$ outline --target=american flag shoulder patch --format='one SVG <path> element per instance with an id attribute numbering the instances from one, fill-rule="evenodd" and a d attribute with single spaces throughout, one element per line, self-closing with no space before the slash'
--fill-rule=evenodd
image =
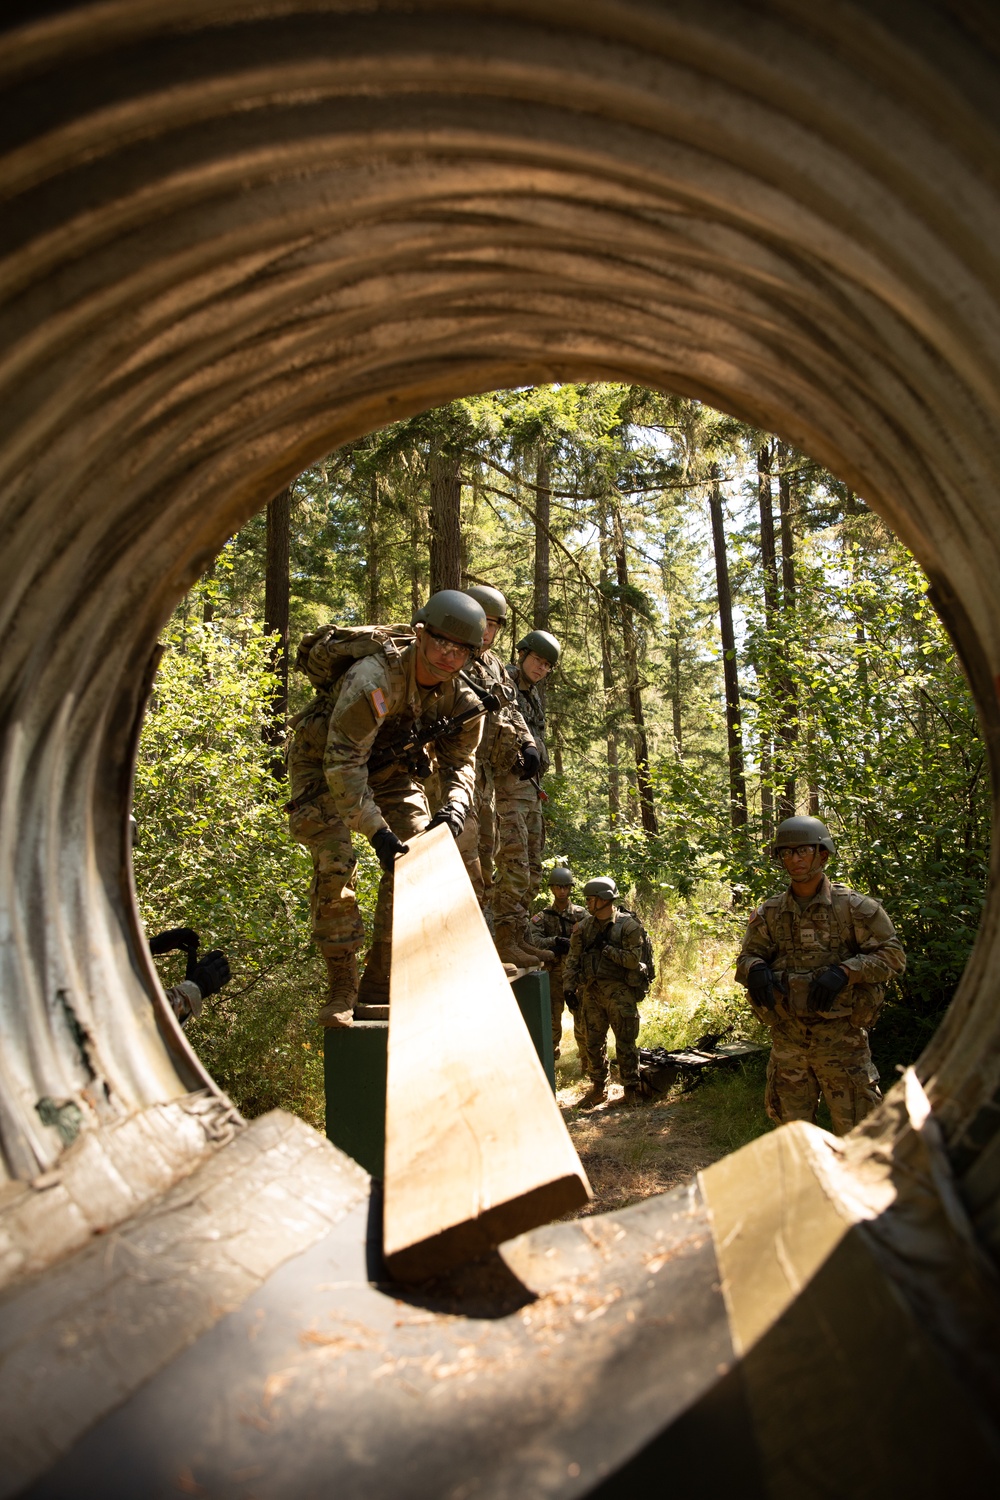
<path id="1" fill-rule="evenodd" d="M 387 712 L 387 707 L 384 695 L 381 689 L 376 688 L 370 691 L 369 695 L 375 715 L 380 720 L 386 716 Z"/>

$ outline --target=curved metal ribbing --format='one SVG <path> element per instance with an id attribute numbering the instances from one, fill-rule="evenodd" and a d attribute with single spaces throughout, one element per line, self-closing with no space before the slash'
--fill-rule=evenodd
<path id="1" fill-rule="evenodd" d="M 29 1178 L 56 1159 L 61 1141 L 35 1109 L 39 1097 L 77 1100 L 90 1127 L 204 1084 L 194 1057 L 148 999 L 155 989 L 123 871 L 122 829 L 134 732 L 148 660 L 163 618 L 227 536 L 307 463 L 347 438 L 462 393 L 529 381 L 618 377 L 689 393 L 776 431 L 829 466 L 877 505 L 926 568 L 967 663 L 996 765 L 998 731 L 1000 494 L 1000 69 L 971 7 L 840 3 L 530 3 L 371 4 L 109 0 L 9 19 L 0 65 L 5 100 L 0 178 L 0 568 L 0 701 L 3 715 L 0 1132 L 8 1173 Z M 921 1068 L 936 1111 L 954 1147 L 988 1139 L 1000 1064 L 1000 925 L 994 891 L 966 979 Z"/>

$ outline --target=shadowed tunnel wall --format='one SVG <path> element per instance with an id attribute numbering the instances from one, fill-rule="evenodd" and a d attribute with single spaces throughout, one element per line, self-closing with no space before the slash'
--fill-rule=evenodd
<path id="1" fill-rule="evenodd" d="M 0 701 L 4 733 L 0 779 L 0 1135 L 5 1172 L 29 1180 L 57 1161 L 64 1138 L 37 1110 L 39 1099 L 74 1104 L 89 1131 L 209 1085 L 161 1001 L 135 916 L 123 832 L 138 719 L 157 631 L 227 536 L 313 459 L 375 427 L 473 390 L 561 379 L 623 379 L 690 394 L 778 433 L 834 470 L 883 514 L 924 566 L 970 674 L 996 774 L 1000 656 L 1000 65 L 994 12 L 979 4 L 590 0 L 455 0 L 450 5 L 109 0 L 95 5 L 8 5 L 4 17 L 0 242 Z M 962 988 L 919 1069 L 956 1161 L 977 1175 L 974 1197 L 986 1227 L 1000 1180 L 988 1148 L 1000 1116 L 991 1103 L 1000 1071 L 1000 928 L 995 887 Z"/>

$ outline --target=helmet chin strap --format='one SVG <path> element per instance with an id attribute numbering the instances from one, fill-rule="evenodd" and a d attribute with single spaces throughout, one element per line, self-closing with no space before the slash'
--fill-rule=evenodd
<path id="1" fill-rule="evenodd" d="M 826 861 L 821 858 L 823 852 L 818 846 L 815 851 L 813 860 L 808 872 L 802 879 L 809 880 L 813 878 L 824 870 Z"/>

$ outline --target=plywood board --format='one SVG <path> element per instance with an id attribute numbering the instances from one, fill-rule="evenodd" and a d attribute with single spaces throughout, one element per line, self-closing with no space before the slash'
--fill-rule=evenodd
<path id="1" fill-rule="evenodd" d="M 444 826 L 411 841 L 410 852 L 395 864 L 384 1193 L 384 1254 L 390 1274 L 406 1280 L 422 1280 L 475 1257 L 516 1234 L 537 1227 L 590 1200 L 590 1188 L 530 1038 L 450 832 Z"/>

